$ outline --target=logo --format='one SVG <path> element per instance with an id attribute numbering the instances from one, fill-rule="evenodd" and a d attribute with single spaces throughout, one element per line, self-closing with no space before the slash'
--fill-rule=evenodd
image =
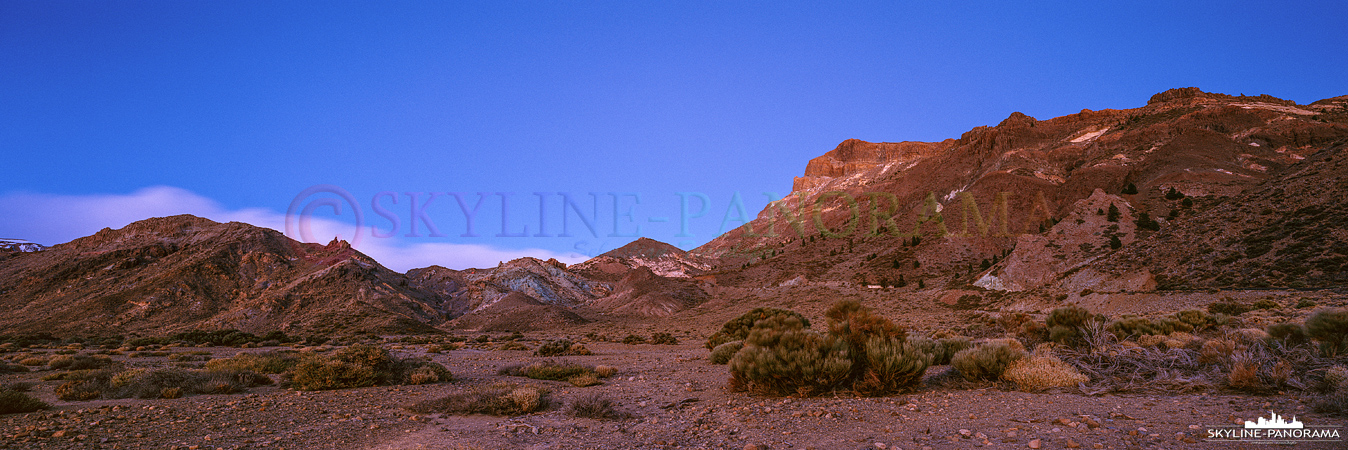
<path id="1" fill-rule="evenodd" d="M 1292 444 L 1300 442 L 1344 442 L 1341 433 L 1342 426 L 1308 426 L 1294 416 L 1290 420 L 1270 410 L 1268 418 L 1260 417 L 1254 421 L 1245 420 L 1243 426 L 1210 426 L 1206 431 L 1206 442 L 1237 442 L 1257 444 Z"/>

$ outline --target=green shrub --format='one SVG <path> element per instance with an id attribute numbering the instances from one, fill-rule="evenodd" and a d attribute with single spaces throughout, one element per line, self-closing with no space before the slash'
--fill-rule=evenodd
<path id="1" fill-rule="evenodd" d="M 1272 339 L 1280 342 L 1287 347 L 1295 347 L 1307 343 L 1310 339 L 1305 327 L 1300 324 L 1292 323 L 1281 323 L 1268 326 L 1266 330 Z"/>
<path id="2" fill-rule="evenodd" d="M 1348 351 L 1348 309 L 1335 308 L 1322 310 L 1311 315 L 1306 321 L 1305 326 L 1309 336 L 1320 342 L 1321 351 L 1324 355 L 1332 357 Z"/>
<path id="3" fill-rule="evenodd" d="M 800 318 L 787 314 L 775 314 L 758 322 L 748 335 L 743 348 L 734 355 L 730 362 L 732 388 L 765 395 L 795 395 L 806 396 L 834 389 L 847 381 L 853 364 L 846 342 L 808 330 Z"/>
<path id="4" fill-rule="evenodd" d="M 676 345 L 678 342 L 676 338 L 671 334 L 669 333 L 655 333 L 652 335 L 651 342 L 652 344 L 661 345 Z"/>
<path id="5" fill-rule="evenodd" d="M 288 373 L 291 386 L 300 390 L 326 390 L 375 386 L 379 379 L 373 367 L 357 364 L 336 359 L 322 358 L 307 358 L 301 362 Z"/>
<path id="6" fill-rule="evenodd" d="M 488 386 L 481 386 L 442 397 L 417 403 L 408 407 L 410 411 L 421 414 L 486 414 L 500 416 L 510 416 L 530 413 L 547 407 L 550 402 L 548 390 L 530 386 L 524 386 L 508 383 L 499 383 Z"/>
<path id="7" fill-rule="evenodd" d="M 952 359 L 951 364 L 966 380 L 993 380 L 1000 379 L 1011 363 L 1027 356 L 1027 352 L 1022 344 L 1014 339 L 997 339 L 980 344 L 972 348 L 966 349 L 955 354 Z"/>
<path id="8" fill-rule="evenodd" d="M 713 349 L 723 343 L 738 340 L 745 340 L 757 321 L 780 315 L 795 317 L 800 321 L 806 330 L 811 326 L 807 319 L 795 311 L 773 308 L 756 308 L 736 318 L 726 322 L 721 329 L 710 337 L 704 346 L 709 350 Z"/>
<path id="9" fill-rule="evenodd" d="M 1296 308 L 1299 309 L 1312 308 L 1318 305 L 1317 303 L 1309 299 L 1302 299 L 1297 302 Z"/>
<path id="10" fill-rule="evenodd" d="M 1092 315 L 1089 311 L 1082 307 L 1073 305 L 1056 308 L 1050 312 L 1046 320 L 1050 340 L 1066 345 L 1075 345 L 1083 342 L 1083 334 L 1081 330 L 1088 321 L 1095 320 L 1103 321 L 1103 316 Z"/>
<path id="11" fill-rule="evenodd" d="M 740 350 L 744 345 L 744 341 L 730 341 L 717 346 L 716 348 L 712 349 L 710 359 L 713 364 L 721 365 L 729 363 L 734 354 Z"/>
<path id="12" fill-rule="evenodd" d="M 0 414 L 25 413 L 49 408 L 48 404 L 19 391 L 6 389 L 0 390 Z"/>
<path id="13" fill-rule="evenodd" d="M 1208 308 L 1209 313 L 1218 314 L 1226 314 L 1232 316 L 1238 316 L 1253 309 L 1251 306 L 1231 301 L 1223 301 L 1210 304 Z"/>
<path id="14" fill-rule="evenodd" d="M 933 365 L 948 365 L 955 354 L 972 346 L 972 342 L 969 338 L 961 336 L 956 336 L 938 340 L 941 346 L 941 352 L 933 359 Z"/>
<path id="15" fill-rule="evenodd" d="M 854 390 L 863 395 L 882 395 L 895 392 L 919 382 L 926 369 L 933 363 L 935 357 L 934 353 L 940 349 L 940 343 L 921 337 L 903 338 L 892 336 L 871 336 L 865 343 L 866 370 L 853 386 Z"/>
<path id="16" fill-rule="evenodd" d="M 497 348 L 497 350 L 504 351 L 527 351 L 531 349 L 528 346 L 522 343 L 514 341 L 510 341 L 503 344 Z"/>

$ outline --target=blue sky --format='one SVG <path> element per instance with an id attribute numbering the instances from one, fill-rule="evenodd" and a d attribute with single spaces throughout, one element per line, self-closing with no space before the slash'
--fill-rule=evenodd
<path id="1" fill-rule="evenodd" d="M 1089 109 L 1138 107 L 1156 92 L 1183 85 L 1232 94 L 1269 94 L 1303 103 L 1348 93 L 1348 34 L 1341 30 L 1348 8 L 1343 2 L 974 3 L 848 2 L 823 6 L 801 2 L 448 2 L 0 1 L 0 152 L 11 169 L 0 180 L 0 235 L 53 244 L 154 215 L 189 213 L 283 228 L 284 214 L 297 195 L 313 185 L 332 185 L 350 194 L 364 214 L 366 251 L 398 271 L 432 263 L 463 268 L 528 254 L 578 261 L 631 240 L 634 233 L 691 248 L 740 223 L 733 201 L 737 192 L 750 218 L 774 195 L 785 195 L 808 161 L 850 137 L 874 141 L 939 140 L 999 121 L 1015 110 L 1043 119 Z M 432 238 L 421 220 L 417 237 L 408 237 L 413 195 L 422 203 L 434 192 L 459 192 L 470 209 L 487 192 L 471 237 L 455 197 L 439 196 L 423 211 L 445 236 Z M 353 234 L 350 205 L 338 217 L 324 207 L 313 209 L 321 234 Z M 562 191 L 588 216 L 598 203 L 592 234 L 568 208 L 569 236 L 561 236 Z M 394 226 L 370 204 L 380 192 L 382 207 L 401 220 L 393 238 L 374 238 Z M 688 218 L 688 234 L 680 236 L 680 217 L 701 211 L 693 192 L 711 201 L 703 216 Z M 511 193 L 503 231 L 499 192 Z M 618 230 L 614 230 L 613 197 L 620 198 Z M 689 214 L 681 214 L 679 193 L 690 199 Z M 539 199 L 543 191 L 543 233 L 538 233 Z"/>

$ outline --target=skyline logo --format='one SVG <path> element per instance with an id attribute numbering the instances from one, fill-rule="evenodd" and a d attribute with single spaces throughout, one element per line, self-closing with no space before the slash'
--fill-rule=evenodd
<path id="1" fill-rule="evenodd" d="M 1294 444 L 1300 442 L 1343 442 L 1340 426 L 1308 426 L 1294 416 L 1289 420 L 1271 410 L 1267 418 L 1261 416 L 1254 421 L 1246 420 L 1242 426 L 1208 426 L 1205 441 L 1210 442 L 1236 442 L 1256 444 Z"/>

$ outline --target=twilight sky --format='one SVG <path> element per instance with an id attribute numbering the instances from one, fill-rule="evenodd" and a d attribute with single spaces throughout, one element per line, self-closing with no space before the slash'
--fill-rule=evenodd
<path id="1" fill-rule="evenodd" d="M 398 271 L 434 264 L 466 269 L 528 255 L 576 262 L 644 236 L 691 248 L 755 216 L 771 196 L 785 196 L 807 162 L 850 137 L 873 141 L 942 140 L 1019 111 L 1043 119 L 1090 109 L 1138 107 L 1156 92 L 1185 85 L 1228 94 L 1269 94 L 1303 103 L 1348 93 L 1347 2 L 1053 2 L 1049 3 L 849 2 L 572 2 L 0 1 L 0 150 L 8 169 L 0 180 L 0 236 L 55 244 L 144 218 L 186 213 L 283 229 L 288 208 L 312 218 L 313 240 L 359 236 L 358 248 Z M 356 229 L 352 209 L 360 209 L 363 227 Z"/>

